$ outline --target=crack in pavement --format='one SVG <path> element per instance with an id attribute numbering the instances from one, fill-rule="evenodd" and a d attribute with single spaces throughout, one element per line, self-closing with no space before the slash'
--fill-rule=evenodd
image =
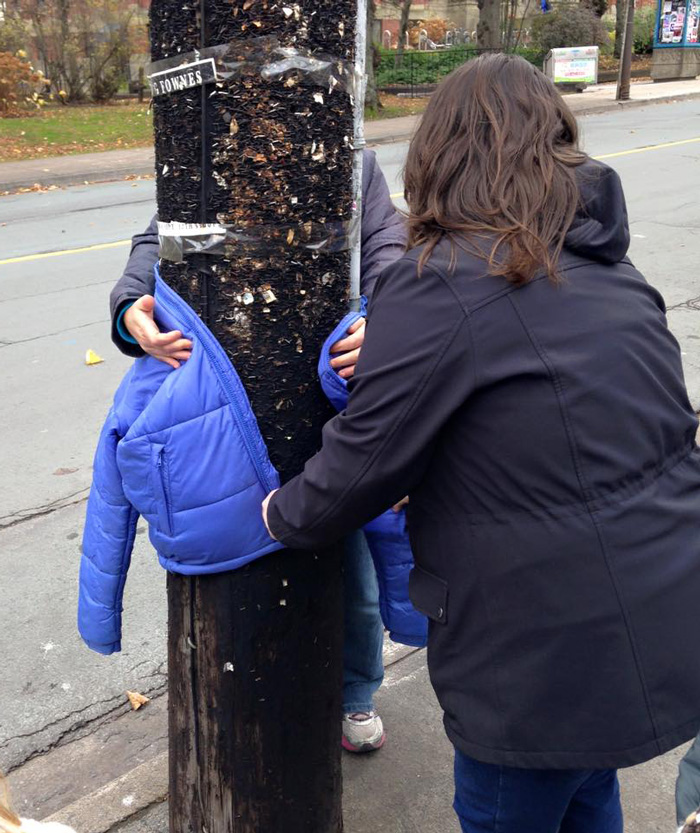
<path id="1" fill-rule="evenodd" d="M 80 330 L 100 324 L 110 323 L 112 319 L 101 319 L 101 320 L 80 325 L 54 332 L 41 334 L 30 338 L 7 342 L 3 342 L 0 348 L 10 346 L 24 344 L 55 336 L 65 335 L 76 330 Z"/>
<path id="2" fill-rule="evenodd" d="M 119 706 L 123 705 L 123 698 L 117 695 L 100 701 L 96 701 L 66 714 L 55 720 L 51 721 L 40 728 L 27 733 L 22 733 L 7 739 L 0 743 L 0 751 L 6 748 L 13 742 L 17 740 L 27 739 L 42 733 L 55 726 L 94 707 L 112 703 L 119 698 L 120 701 Z M 117 706 L 112 706 L 113 709 Z"/>
<path id="3" fill-rule="evenodd" d="M 667 311 L 675 310 L 680 309 L 687 309 L 691 310 L 700 311 L 700 296 L 677 304 L 667 307 Z"/>
<path id="4" fill-rule="evenodd" d="M 43 506 L 20 510 L 0 517 L 0 531 L 8 529 L 36 518 L 45 516 L 66 508 L 77 505 L 84 502 L 88 499 L 89 493 L 91 487 L 89 486 L 75 492 L 57 499 Z M 78 498 L 72 501 L 71 498 Z"/>
<path id="5" fill-rule="evenodd" d="M 28 740 L 38 736 L 82 713 L 97 706 L 101 706 L 111 704 L 111 706 L 94 717 L 88 717 L 73 723 L 62 731 L 52 740 L 26 754 L 23 758 L 10 765 L 4 772 L 7 776 L 36 758 L 49 753 L 70 740 L 77 740 L 105 725 L 115 721 L 132 710 L 130 704 L 125 701 L 125 694 L 119 694 L 106 699 L 89 704 L 48 723 L 39 729 L 26 733 L 14 736 L 0 743 L 0 751 L 8 748 L 18 740 Z M 154 699 L 164 694 L 167 689 L 167 679 L 158 685 L 145 689 L 144 693 Z M 90 730 L 81 734 L 82 729 Z M 156 676 L 156 673 L 145 678 Z"/>

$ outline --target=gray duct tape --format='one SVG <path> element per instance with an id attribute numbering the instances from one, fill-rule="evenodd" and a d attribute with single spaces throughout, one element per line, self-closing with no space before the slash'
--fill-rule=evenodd
<path id="1" fill-rule="evenodd" d="M 339 252 L 351 249 L 356 242 L 360 231 L 359 214 L 350 219 L 326 223 L 308 222 L 300 225 L 278 226 L 259 225 L 248 228 L 238 228 L 223 224 L 211 224 L 205 225 L 159 222 L 160 258 L 174 262 L 184 262 L 187 256 L 198 254 L 216 255 L 225 257 L 237 250 L 248 250 L 258 254 L 273 253 L 292 248 L 299 248 L 319 252 Z"/>
<path id="2" fill-rule="evenodd" d="M 304 50 L 281 47 L 276 38 L 265 37 L 210 47 L 176 56 L 149 64 L 145 71 L 154 97 L 170 94 L 206 84 L 224 81 L 257 73 L 269 81 L 294 79 L 298 83 L 325 87 L 330 94 L 336 89 L 344 91 L 353 97 L 358 83 L 354 66 L 347 61 L 331 56 L 312 53 Z"/>

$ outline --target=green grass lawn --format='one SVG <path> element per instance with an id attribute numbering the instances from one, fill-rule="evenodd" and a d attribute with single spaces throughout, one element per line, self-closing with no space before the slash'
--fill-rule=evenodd
<path id="1" fill-rule="evenodd" d="M 410 98 L 381 93 L 380 97 L 383 107 L 376 111 L 367 110 L 365 114 L 366 121 L 370 121 L 422 114 L 427 106 L 429 99 L 428 97 Z"/>
<path id="2" fill-rule="evenodd" d="M 100 106 L 74 106 L 52 105 L 25 117 L 0 119 L 0 161 L 17 161 L 23 159 L 146 146 L 152 143 L 152 119 L 147 103 L 141 104 L 129 102 Z"/>
<path id="3" fill-rule="evenodd" d="M 90 105 L 76 106 L 51 105 L 22 117 L 0 119 L 0 162 L 138 147 L 152 145 L 152 116 L 146 104 L 127 102 L 101 106 Z M 428 99 L 412 99 L 383 95 L 384 109 L 367 113 L 368 120 L 381 119 L 414 114 L 422 112 Z"/>

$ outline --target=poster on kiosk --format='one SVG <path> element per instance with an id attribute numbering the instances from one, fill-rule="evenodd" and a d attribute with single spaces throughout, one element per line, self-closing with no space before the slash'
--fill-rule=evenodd
<path id="1" fill-rule="evenodd" d="M 655 36 L 655 48 L 682 47 L 700 47 L 700 38 L 699 34 L 700 22 L 700 0 L 660 0 L 659 11 Z"/>

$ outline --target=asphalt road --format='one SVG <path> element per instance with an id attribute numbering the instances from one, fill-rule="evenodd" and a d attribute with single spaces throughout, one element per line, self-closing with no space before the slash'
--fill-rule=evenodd
<path id="1" fill-rule="evenodd" d="M 4 472 L 0 489 L 0 658 L 0 770 L 16 766 L 30 756 L 57 743 L 66 733 L 123 704 L 125 688 L 150 692 L 164 687 L 165 631 L 164 577 L 141 529 L 126 590 L 124 653 L 108 660 L 83 649 L 74 627 L 80 537 L 95 443 L 111 397 L 129 362 L 110 345 L 107 297 L 128 255 L 127 239 L 146 225 L 153 211 L 154 183 L 142 180 L 0 198 L 0 358 L 4 361 L 0 385 L 0 449 Z M 700 102 L 690 101 L 582 118 L 585 150 L 611 163 L 621 173 L 626 189 L 633 235 L 632 258 L 667 298 L 670 324 L 681 344 L 692 402 L 700 410 L 700 284 L 697 279 L 700 220 Z M 401 188 L 399 175 L 407 144 L 378 147 L 378 157 L 399 203 Z M 104 363 L 88 368 L 83 361 L 89 347 L 105 358 Z"/>

